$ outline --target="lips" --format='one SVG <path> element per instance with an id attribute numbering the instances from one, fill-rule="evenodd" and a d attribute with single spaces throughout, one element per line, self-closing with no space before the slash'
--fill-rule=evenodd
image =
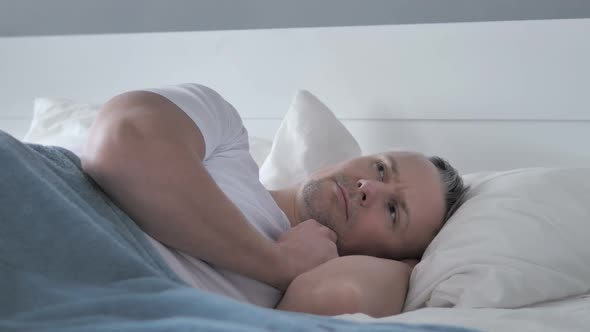
<path id="1" fill-rule="evenodd" d="M 336 184 L 342 196 L 344 203 L 344 209 L 346 217 L 346 220 L 348 220 L 348 206 L 349 206 L 348 202 L 348 198 L 346 192 L 342 186 L 337 182 L 335 181 Z"/>

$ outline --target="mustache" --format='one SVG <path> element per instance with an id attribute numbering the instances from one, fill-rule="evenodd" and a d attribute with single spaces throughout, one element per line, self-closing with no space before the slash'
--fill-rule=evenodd
<path id="1" fill-rule="evenodd" d="M 334 181 L 338 182 L 341 186 L 346 192 L 349 199 L 350 208 L 356 208 L 360 202 L 361 198 L 361 194 L 356 185 L 356 181 L 350 177 L 342 175 L 337 175 L 333 177 Z"/>

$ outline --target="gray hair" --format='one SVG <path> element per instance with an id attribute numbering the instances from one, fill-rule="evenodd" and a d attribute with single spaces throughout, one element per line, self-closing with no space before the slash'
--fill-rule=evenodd
<path id="1" fill-rule="evenodd" d="M 469 189 L 469 187 L 465 185 L 462 178 L 457 171 L 449 162 L 442 158 L 437 156 L 432 156 L 428 158 L 436 167 L 439 171 L 443 185 L 446 191 L 445 197 L 446 205 L 446 213 L 443 221 L 443 225 L 456 211 L 461 205 L 464 202 L 466 194 Z"/>

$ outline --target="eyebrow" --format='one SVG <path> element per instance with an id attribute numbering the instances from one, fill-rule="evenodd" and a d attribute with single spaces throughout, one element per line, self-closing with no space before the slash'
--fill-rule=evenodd
<path id="1" fill-rule="evenodd" d="M 393 173 L 395 177 L 399 176 L 397 162 L 393 156 L 389 155 L 385 155 L 386 159 L 388 160 L 391 167 Z"/>
<path id="2" fill-rule="evenodd" d="M 399 172 L 398 164 L 395 158 L 391 155 L 387 155 L 385 156 L 390 165 L 393 176 L 394 181 L 399 182 L 398 178 L 399 178 L 400 173 Z M 410 213 L 408 208 L 406 204 L 405 197 L 404 198 L 402 194 L 402 199 L 398 201 L 401 207 L 404 211 L 406 215 L 406 222 L 405 229 L 407 229 L 410 223 Z"/>

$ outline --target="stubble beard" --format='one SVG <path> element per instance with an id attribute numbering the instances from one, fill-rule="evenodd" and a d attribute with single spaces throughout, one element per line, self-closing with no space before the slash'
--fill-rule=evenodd
<path id="1" fill-rule="evenodd" d="M 322 185 L 332 180 L 325 178 L 317 180 L 312 180 L 305 184 L 302 193 L 303 199 L 308 216 L 309 219 L 313 219 L 322 225 L 327 227 L 337 233 L 336 226 L 331 217 L 327 209 L 322 209 L 319 200 L 323 198 L 321 196 L 320 198 Z"/>
<path id="2" fill-rule="evenodd" d="M 357 198 L 352 191 L 353 185 L 353 181 L 347 177 L 339 175 L 336 176 L 312 180 L 305 184 L 302 193 L 305 208 L 308 214 L 308 218 L 312 219 L 336 232 L 339 238 L 345 227 L 352 226 L 356 217 L 356 211 L 353 207 Z M 322 187 L 324 185 L 332 186 L 336 180 L 348 194 L 349 202 L 348 220 L 344 220 L 340 223 L 335 222 L 335 218 L 331 214 L 333 205 L 321 206 L 325 198 L 327 204 L 332 202 L 332 198 L 321 197 Z"/>

